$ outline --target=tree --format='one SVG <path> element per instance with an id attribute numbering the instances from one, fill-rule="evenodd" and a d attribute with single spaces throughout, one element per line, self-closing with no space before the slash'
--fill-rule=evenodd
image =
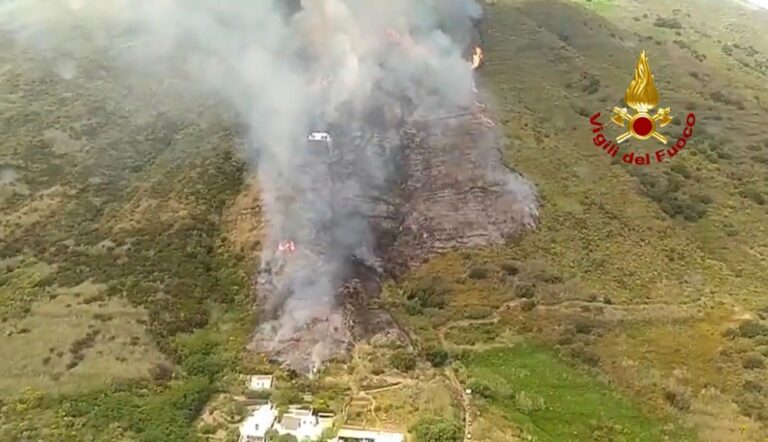
<path id="1" fill-rule="evenodd" d="M 293 389 L 282 389 L 278 390 L 273 390 L 270 396 L 271 401 L 277 405 L 278 407 L 285 406 L 299 402 L 302 400 L 302 395 L 297 391 Z"/>
<path id="2" fill-rule="evenodd" d="M 426 359 L 430 362 L 433 367 L 440 367 L 444 366 L 447 362 L 449 358 L 449 354 L 445 349 L 437 347 L 433 347 L 426 351 Z"/>
<path id="3" fill-rule="evenodd" d="M 415 442 L 461 442 L 463 439 L 463 429 L 461 424 L 456 421 L 434 416 L 430 416 L 419 419 L 409 430 L 415 436 Z"/>
<path id="4" fill-rule="evenodd" d="M 391 355 L 390 360 L 391 365 L 398 370 L 405 372 L 415 369 L 416 365 L 416 360 L 415 356 L 411 353 L 406 351 L 397 351 Z"/>
<path id="5" fill-rule="evenodd" d="M 272 430 L 268 430 L 266 437 L 267 436 L 266 440 L 269 442 L 298 442 L 298 440 L 295 436 L 288 434 L 279 435 L 276 431 Z"/>

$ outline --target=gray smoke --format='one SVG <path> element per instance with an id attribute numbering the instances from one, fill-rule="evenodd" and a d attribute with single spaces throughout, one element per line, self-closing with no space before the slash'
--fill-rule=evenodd
<path id="1" fill-rule="evenodd" d="M 196 90 L 231 106 L 249 128 L 249 144 L 262 188 L 268 225 L 262 262 L 273 263 L 279 241 L 292 240 L 296 247 L 286 271 L 289 276 L 282 290 L 261 289 L 267 295 L 267 322 L 262 332 L 275 342 L 291 337 L 314 320 L 326 320 L 335 313 L 335 294 L 343 276 L 344 260 L 351 255 L 373 262 L 373 243 L 366 218 L 374 208 L 361 195 L 376 195 L 393 174 L 392 152 L 356 152 L 351 173 L 331 173 L 323 164 L 328 155 L 325 144 L 307 142 L 307 135 L 314 131 L 331 132 L 334 148 L 349 151 L 351 146 L 363 145 L 364 128 L 375 122 L 385 129 L 406 113 L 425 116 L 445 114 L 474 104 L 473 73 L 465 52 L 473 38 L 472 20 L 478 18 L 482 9 L 472 0 L 302 0 L 299 8 L 295 2 L 272 0 L 247 1 L 195 0 L 7 0 L 0 3 L 0 28 L 35 50 L 51 56 L 63 78 L 76 75 L 87 48 L 97 48 L 109 54 L 106 61 L 137 77 L 182 79 Z M 336 341 L 330 336 L 313 347 L 312 358 L 320 361 L 330 356 Z M 397 137 L 382 128 L 381 137 Z"/>

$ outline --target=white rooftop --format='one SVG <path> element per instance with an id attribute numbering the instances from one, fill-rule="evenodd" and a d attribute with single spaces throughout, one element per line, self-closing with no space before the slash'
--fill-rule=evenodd
<path id="1" fill-rule="evenodd" d="M 240 432 L 241 438 L 250 437 L 265 437 L 266 433 L 272 426 L 277 416 L 277 411 L 271 403 L 262 405 L 255 409 L 251 413 L 240 426 Z"/>
<path id="2" fill-rule="evenodd" d="M 248 377 L 248 385 L 250 389 L 255 390 L 267 390 L 272 388 L 273 376 L 269 375 L 253 375 Z"/>
<path id="3" fill-rule="evenodd" d="M 302 407 L 295 406 L 291 406 L 282 417 L 282 419 L 275 423 L 274 429 L 280 434 L 291 434 L 301 441 L 306 439 L 314 441 L 319 439 L 324 430 L 331 427 L 333 423 L 333 417 L 321 417 L 314 415 L 312 410 L 308 410 Z"/>
<path id="4" fill-rule="evenodd" d="M 345 438 L 360 439 L 362 440 L 367 439 L 371 439 L 376 442 L 404 442 L 405 438 L 403 434 L 376 430 L 357 429 L 349 428 L 341 428 L 337 435 L 337 439 Z"/>

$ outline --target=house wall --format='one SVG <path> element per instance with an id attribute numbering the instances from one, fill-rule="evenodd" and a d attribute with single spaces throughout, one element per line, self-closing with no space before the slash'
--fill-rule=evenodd
<path id="1" fill-rule="evenodd" d="M 257 390 L 261 390 L 270 389 L 271 387 L 271 380 L 255 379 L 251 379 L 249 383 L 249 387 L 252 389 Z"/>

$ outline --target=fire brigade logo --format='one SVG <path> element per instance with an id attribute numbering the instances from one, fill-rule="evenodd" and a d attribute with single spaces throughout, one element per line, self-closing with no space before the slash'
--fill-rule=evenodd
<path id="1" fill-rule="evenodd" d="M 630 115 L 626 108 L 614 107 L 611 121 L 619 126 L 628 128 L 627 132 L 618 136 L 616 142 L 621 143 L 631 137 L 641 140 L 645 140 L 652 137 L 665 145 L 669 139 L 657 132 L 656 127 L 664 127 L 672 121 L 670 114 L 670 108 L 661 108 L 656 111 L 655 115 L 651 116 L 650 111 L 658 106 L 659 100 L 659 94 L 654 84 L 653 78 L 645 51 L 642 51 L 636 66 L 633 79 L 625 93 L 625 103 L 637 113 Z"/>
<path id="2" fill-rule="evenodd" d="M 623 163 L 645 166 L 654 162 L 662 162 L 675 156 L 686 146 L 687 141 L 691 138 L 696 120 L 693 113 L 687 114 L 682 135 L 673 146 L 655 151 L 652 156 L 650 152 L 637 152 L 626 149 L 621 149 L 618 145 L 632 138 L 642 141 L 652 138 L 664 145 L 668 143 L 668 137 L 659 133 L 657 129 L 665 127 L 673 121 L 669 108 L 659 108 L 653 112 L 659 105 L 659 93 L 654 84 L 654 77 L 650 69 L 646 53 L 642 50 L 636 65 L 633 78 L 624 95 L 626 105 L 633 110 L 633 114 L 626 108 L 614 107 L 611 121 L 626 131 L 616 137 L 614 142 L 603 133 L 604 128 L 599 119 L 602 113 L 598 112 L 590 117 L 590 124 L 595 135 L 592 142 L 612 157 L 617 157 L 621 150 L 626 152 L 620 157 Z"/>

